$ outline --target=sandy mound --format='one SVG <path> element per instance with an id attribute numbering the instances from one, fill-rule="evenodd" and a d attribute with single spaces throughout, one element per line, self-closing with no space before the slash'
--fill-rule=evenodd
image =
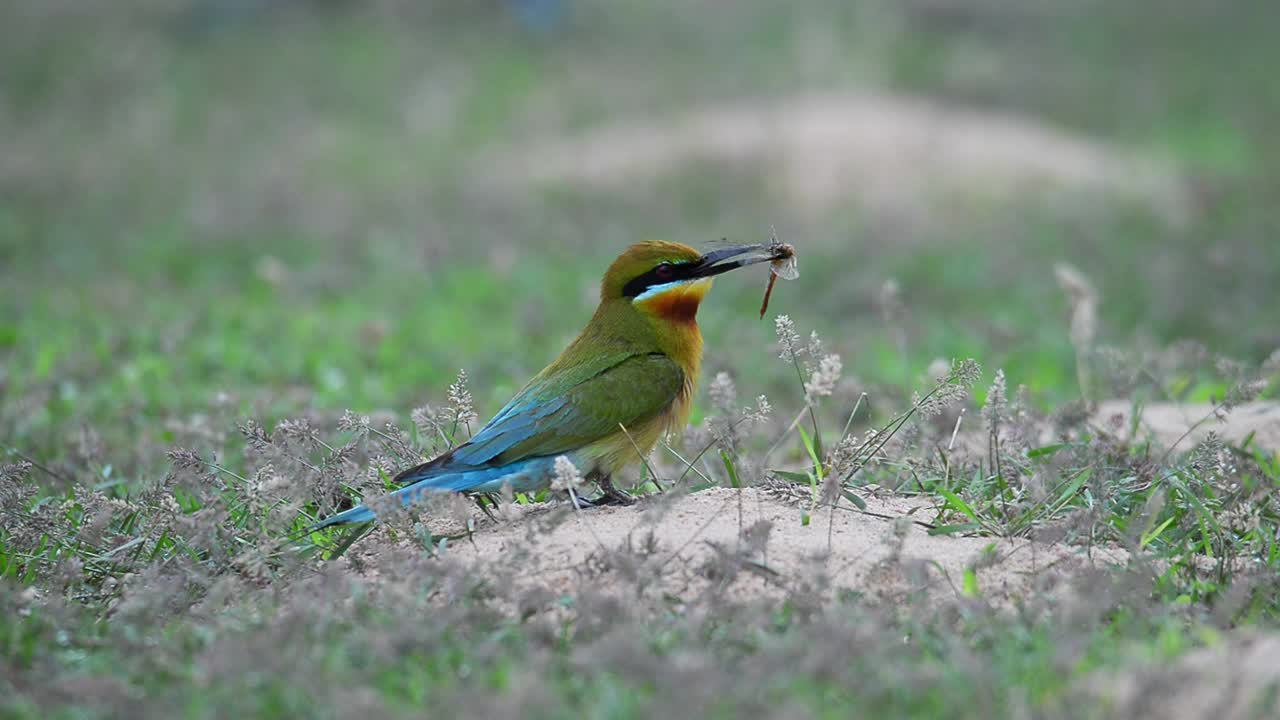
<path id="1" fill-rule="evenodd" d="M 554 595 L 571 595 L 586 584 L 595 590 L 629 592 L 640 586 L 675 598 L 714 587 L 738 598 L 781 595 L 790 590 L 815 587 L 829 593 L 849 590 L 891 600 L 919 591 L 950 598 L 964 593 L 966 570 L 975 569 L 979 596 L 998 605 L 1055 586 L 1058 580 L 1084 568 L 1126 563 L 1127 555 L 1122 549 L 1037 543 L 1024 539 L 930 535 L 922 524 L 937 520 L 930 499 L 884 493 L 866 495 L 867 513 L 857 511 L 847 500 L 832 514 L 829 508 L 817 508 L 806 526 L 801 519 L 810 505 L 763 489 L 714 488 L 691 494 L 670 493 L 645 499 L 633 507 L 604 507 L 575 512 L 565 504 L 508 507 L 503 518 L 491 521 L 462 503 L 463 516 L 470 512 L 477 528 L 468 539 L 452 541 L 446 554 L 456 560 L 517 569 L 507 576 L 526 588 L 542 587 Z M 1210 420 L 1181 437 L 1211 410 L 1209 405 L 1154 403 L 1143 408 L 1138 432 L 1162 447 L 1182 440 L 1178 448 L 1189 449 L 1212 430 L 1231 442 L 1242 442 L 1250 433 L 1261 448 L 1280 449 L 1280 402 L 1242 405 L 1221 421 Z M 1101 403 L 1093 422 L 1114 431 L 1128 427 L 1132 406 L 1125 400 Z M 357 547 L 362 566 L 377 574 L 379 556 L 386 547 L 374 539 Z M 435 533 L 454 532 L 432 524 Z"/>
<path id="2" fill-rule="evenodd" d="M 477 171 L 488 180 L 628 186 L 638 180 L 651 180 L 695 162 L 733 163 L 777 183 L 792 204 L 817 210 L 859 201 L 876 207 L 917 208 L 929 192 L 1002 195 L 1038 190 L 1081 189 L 1116 196 L 1155 207 L 1171 219 L 1179 219 L 1187 208 L 1182 183 L 1170 168 L 1151 159 L 1017 116 L 948 106 L 920 99 L 872 93 L 810 95 L 746 105 L 697 109 L 682 116 L 598 129 L 577 137 L 536 140 L 520 148 L 506 148 L 483 157 Z"/>
<path id="3" fill-rule="evenodd" d="M 1231 443 L 1241 443 L 1252 433 L 1256 446 L 1269 450 L 1280 450 L 1280 402 L 1256 402 L 1237 407 L 1222 420 L 1212 418 L 1191 429 L 1213 411 L 1210 404 L 1153 403 L 1141 407 L 1138 429 L 1140 437 L 1150 437 L 1155 445 L 1167 447 L 1180 440 L 1179 450 L 1189 449 L 1213 431 Z M 1101 403 L 1095 416 L 1095 422 L 1102 427 L 1130 427 L 1133 409 L 1132 403 L 1124 400 L 1114 400 Z"/>
<path id="4" fill-rule="evenodd" d="M 520 569 L 515 582 L 541 586 L 556 594 L 571 594 L 588 577 L 593 590 L 634 589 L 637 577 L 649 578 L 644 584 L 669 596 L 686 597 L 714 585 L 737 598 L 774 595 L 806 585 L 835 591 L 847 589 L 888 599 L 920 590 L 956 597 L 962 590 L 966 568 L 975 567 L 981 597 L 999 603 L 1026 594 L 1072 569 L 1123 561 L 1123 551 L 1094 549 L 1091 558 L 1084 548 L 977 537 L 931 536 L 911 519 L 931 521 L 934 513 L 923 500 L 898 496 L 866 497 L 868 511 L 899 519 L 895 521 L 858 513 L 847 503 L 832 516 L 829 509 L 819 509 L 806 527 L 801 521 L 803 508 L 763 490 L 715 488 L 683 496 L 661 496 L 630 507 L 606 507 L 574 512 L 565 505 L 526 508 L 520 517 L 480 528 L 469 540 L 456 541 L 449 551 L 455 559 L 492 563 L 499 558 L 516 558 Z"/>

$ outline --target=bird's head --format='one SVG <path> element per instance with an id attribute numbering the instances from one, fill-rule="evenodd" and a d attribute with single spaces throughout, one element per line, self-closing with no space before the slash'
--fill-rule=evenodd
<path id="1" fill-rule="evenodd" d="M 762 246 L 754 245 L 720 248 L 704 254 L 687 245 L 663 241 L 646 241 L 631 246 L 611 264 L 604 277 L 601 288 L 601 302 L 624 302 L 652 318 L 680 322 L 693 322 L 700 303 L 710 289 L 713 277 L 736 268 L 770 260 L 770 255 L 760 255 Z"/>

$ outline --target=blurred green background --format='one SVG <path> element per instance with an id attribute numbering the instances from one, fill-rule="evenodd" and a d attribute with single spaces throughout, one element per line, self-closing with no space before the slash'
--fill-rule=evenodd
<path id="1" fill-rule="evenodd" d="M 1075 265 L 1099 292 L 1099 342 L 1139 354 L 1191 338 L 1224 355 L 1256 363 L 1280 346 L 1279 150 L 1272 137 L 1280 124 L 1279 7 L 1269 3 L 938 0 L 847 2 L 482 2 L 197 0 L 101 3 L 14 0 L 0 9 L 0 433 L 9 445 L 53 457 L 86 425 L 109 442 L 173 442 L 174 424 L 221 406 L 234 415 L 274 416 L 316 410 L 407 411 L 439 396 L 460 367 L 468 370 L 480 413 L 491 412 L 556 353 L 590 315 L 599 274 L 627 243 L 654 237 L 694 244 L 765 241 L 771 227 L 800 250 L 801 280 L 779 286 L 770 313 L 786 313 L 842 355 L 851 387 L 911 387 L 935 357 L 973 356 L 1050 404 L 1079 397 L 1065 299 L 1054 278 L 1055 262 Z M 743 393 L 796 393 L 790 369 L 774 361 L 772 322 L 756 319 L 764 273 L 724 277 L 703 310 L 708 372 L 733 370 Z"/>

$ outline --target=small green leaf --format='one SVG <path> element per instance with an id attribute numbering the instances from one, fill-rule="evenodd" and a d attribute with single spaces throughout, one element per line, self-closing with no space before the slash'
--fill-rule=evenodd
<path id="1" fill-rule="evenodd" d="M 978 522 L 969 523 L 945 525 L 932 528 L 927 531 L 929 535 L 950 535 L 976 531 L 982 528 Z"/>
<path id="2" fill-rule="evenodd" d="M 1087 468 L 1077 474 L 1077 475 L 1059 496 L 1058 501 L 1054 504 L 1053 512 L 1056 512 L 1066 505 L 1088 480 L 1091 476 L 1092 472 L 1092 468 Z"/>
<path id="3" fill-rule="evenodd" d="M 339 541 L 332 552 L 329 555 L 328 560 L 335 560 L 342 556 L 355 542 L 373 529 L 374 522 L 368 522 L 355 525 L 350 528 L 345 530 L 345 534 Z"/>
<path id="4" fill-rule="evenodd" d="M 841 494 L 859 509 L 865 511 L 866 509 L 866 504 L 864 500 L 855 493 L 849 490 L 843 490 Z"/>
<path id="5" fill-rule="evenodd" d="M 1176 519 L 1176 516 L 1171 516 L 1158 526 L 1149 532 L 1143 535 L 1140 541 L 1140 548 L 1144 548 L 1159 537 L 1162 532 Z"/>
<path id="6" fill-rule="evenodd" d="M 962 591 L 962 595 L 969 598 L 979 598 L 981 594 L 978 582 L 977 572 L 974 568 L 970 567 L 965 569 L 963 577 Z"/>
<path id="7" fill-rule="evenodd" d="M 798 484 L 808 485 L 812 484 L 812 478 L 810 474 L 798 472 L 781 470 L 770 470 L 769 472 L 778 477 L 791 482 Z"/>
<path id="8" fill-rule="evenodd" d="M 730 479 L 731 487 L 738 489 L 742 487 L 732 458 L 726 450 L 721 449 L 720 454 L 725 467 Z"/>
<path id="9" fill-rule="evenodd" d="M 801 424 L 797 429 L 801 437 L 803 443 L 813 463 L 814 470 L 817 481 L 821 482 L 824 476 L 824 472 L 819 454 L 812 437 L 807 433 Z"/>
<path id="10" fill-rule="evenodd" d="M 973 508 L 963 499 L 951 491 L 944 489 L 939 489 L 940 493 L 946 498 L 948 506 L 957 511 L 967 516 L 976 523 L 981 522 Z"/>
<path id="11" fill-rule="evenodd" d="M 1027 452 L 1027 457 L 1031 459 L 1035 459 L 1043 457 L 1049 457 L 1070 446 L 1068 443 L 1057 443 L 1034 448 Z"/>

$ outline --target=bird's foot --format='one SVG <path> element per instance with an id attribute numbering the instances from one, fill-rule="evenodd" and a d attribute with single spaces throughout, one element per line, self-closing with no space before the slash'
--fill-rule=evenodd
<path id="1" fill-rule="evenodd" d="M 615 487 L 612 482 L 611 477 L 606 475 L 598 480 L 598 484 L 602 492 L 601 496 L 592 501 L 594 505 L 599 506 L 609 505 L 628 506 L 635 504 L 638 501 L 632 495 Z"/>
<path id="2" fill-rule="evenodd" d="M 575 509 L 580 510 L 598 507 L 599 503 L 582 496 L 575 492 L 571 493 L 562 493 L 564 497 Z"/>
<path id="3" fill-rule="evenodd" d="M 568 501 L 578 510 L 609 506 L 630 506 L 637 502 L 636 498 L 628 493 L 617 488 L 613 484 L 609 475 L 587 478 L 596 481 L 601 491 L 599 496 L 589 499 L 576 492 L 564 493 Z"/>
<path id="4" fill-rule="evenodd" d="M 592 507 L 619 506 L 629 506 L 633 505 L 637 502 L 636 498 L 622 491 L 617 491 L 616 494 L 604 494 L 590 501 Z"/>

